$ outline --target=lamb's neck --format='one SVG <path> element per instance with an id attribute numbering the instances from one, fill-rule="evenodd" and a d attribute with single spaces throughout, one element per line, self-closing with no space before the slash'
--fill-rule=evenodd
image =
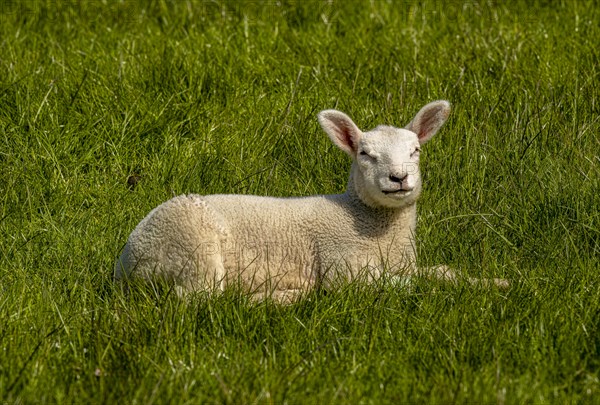
<path id="1" fill-rule="evenodd" d="M 351 169 L 351 173 L 348 181 L 346 195 L 352 200 L 358 201 L 368 207 L 375 208 L 379 206 L 364 190 L 364 188 L 356 184 L 354 173 L 356 169 L 354 162 Z"/>

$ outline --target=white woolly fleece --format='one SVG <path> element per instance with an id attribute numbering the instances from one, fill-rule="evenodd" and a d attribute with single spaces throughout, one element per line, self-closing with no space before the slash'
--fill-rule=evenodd
<path id="1" fill-rule="evenodd" d="M 299 292 L 340 278 L 351 279 L 366 273 L 369 278 L 376 278 L 384 271 L 410 273 L 415 271 L 414 235 L 416 226 L 416 201 L 421 190 L 421 179 L 418 167 L 420 147 L 435 134 L 447 119 L 451 107 L 447 101 L 436 101 L 422 108 L 405 130 L 383 125 L 363 134 L 348 116 L 334 109 L 319 113 L 319 122 L 334 143 L 354 160 L 346 193 L 339 195 L 322 195 L 300 198 L 278 198 L 241 195 L 182 195 L 167 201 L 150 212 L 135 228 L 115 266 L 115 277 L 119 279 L 132 276 L 145 278 L 162 277 L 173 281 L 180 293 L 201 290 L 221 290 L 233 282 L 239 282 L 259 298 L 269 294 L 282 301 L 293 299 Z"/>

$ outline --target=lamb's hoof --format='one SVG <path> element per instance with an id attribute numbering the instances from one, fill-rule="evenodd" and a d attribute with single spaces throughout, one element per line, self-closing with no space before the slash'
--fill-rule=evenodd
<path id="1" fill-rule="evenodd" d="M 502 289 L 508 289 L 510 286 L 510 282 L 508 281 L 509 280 L 496 278 L 492 280 L 496 286 Z"/>

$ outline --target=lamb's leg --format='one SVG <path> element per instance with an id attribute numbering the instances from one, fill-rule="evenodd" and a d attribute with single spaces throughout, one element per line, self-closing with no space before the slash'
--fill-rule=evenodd
<path id="1" fill-rule="evenodd" d="M 271 298 L 277 303 L 285 305 L 292 304 L 298 301 L 302 294 L 306 290 L 300 289 L 288 289 L 284 290 L 275 290 L 271 292 L 256 292 L 252 294 L 252 300 L 256 302 L 260 302 L 265 300 L 267 298 Z"/>
<path id="2" fill-rule="evenodd" d="M 176 291 L 179 297 L 186 295 L 189 292 L 196 292 L 200 291 L 213 292 L 222 292 L 225 288 L 225 278 L 226 271 L 224 267 L 221 249 L 221 242 L 217 235 L 211 235 L 213 239 L 208 242 L 199 243 L 197 248 L 193 252 L 189 253 L 189 260 L 179 271 L 174 278 L 176 281 Z M 204 237 L 208 240 L 208 235 Z"/>
<path id="3" fill-rule="evenodd" d="M 183 297 L 190 293 L 199 292 L 218 293 L 223 292 L 225 288 L 224 275 L 225 270 L 222 265 L 216 264 L 211 265 L 204 262 L 200 262 L 203 267 L 202 267 L 201 271 L 192 271 L 186 269 L 187 274 L 185 278 L 182 277 L 175 280 L 175 291 L 179 297 Z"/>
<path id="4" fill-rule="evenodd" d="M 115 278 L 126 276 L 140 277 L 148 280 L 161 279 L 174 283 L 176 293 L 181 297 L 189 292 L 204 291 L 209 292 L 223 290 L 225 275 L 222 247 L 227 239 L 228 235 L 227 223 L 202 197 L 194 195 L 182 195 L 163 203 L 144 218 L 133 231 L 121 256 L 115 266 Z"/>
<path id="5" fill-rule="evenodd" d="M 419 274 L 426 277 L 434 278 L 450 282 L 456 282 L 461 278 L 451 269 L 445 265 L 440 265 L 436 266 L 430 267 L 420 269 Z M 511 285 L 508 280 L 496 278 L 492 279 L 482 279 L 469 277 L 465 279 L 472 285 L 485 287 L 496 286 L 500 288 L 507 288 Z"/>

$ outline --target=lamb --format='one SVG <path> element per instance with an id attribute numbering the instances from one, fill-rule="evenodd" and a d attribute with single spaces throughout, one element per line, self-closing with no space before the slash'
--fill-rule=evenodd
<path id="1" fill-rule="evenodd" d="M 336 280 L 352 280 L 365 275 L 370 282 L 385 273 L 409 275 L 417 273 L 414 235 L 416 226 L 416 202 L 422 188 L 419 164 L 420 148 L 434 136 L 446 121 L 450 112 L 450 104 L 442 99 L 425 105 L 404 129 L 382 125 L 363 133 L 346 114 L 335 110 L 324 110 L 317 115 L 319 123 L 335 145 L 353 159 L 346 193 L 337 195 L 320 195 L 297 198 L 277 198 L 246 195 L 181 195 L 167 201 L 150 212 L 133 230 L 115 266 L 116 280 L 136 276 L 147 280 L 156 277 L 170 280 L 180 295 L 195 291 L 220 291 L 232 283 L 239 283 L 259 300 L 268 296 L 278 301 L 291 302 L 308 289 L 330 284 Z M 428 275 L 452 280 L 456 275 L 443 265 L 423 271 Z M 504 280 L 493 280 L 496 284 L 505 285 Z"/>

